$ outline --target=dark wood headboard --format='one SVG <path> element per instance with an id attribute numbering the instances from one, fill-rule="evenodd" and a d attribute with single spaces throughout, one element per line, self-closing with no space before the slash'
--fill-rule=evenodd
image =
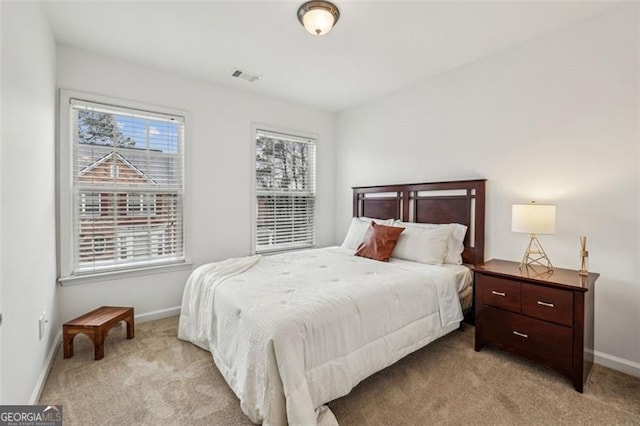
<path id="1" fill-rule="evenodd" d="M 468 230 L 464 240 L 463 262 L 469 264 L 479 264 L 484 262 L 485 218 L 485 189 L 486 179 L 474 180 L 427 183 L 353 187 L 353 216 L 358 217 L 364 216 L 381 219 L 397 219 L 408 222 L 444 224 L 449 223 L 459 223 L 467 226 Z"/>

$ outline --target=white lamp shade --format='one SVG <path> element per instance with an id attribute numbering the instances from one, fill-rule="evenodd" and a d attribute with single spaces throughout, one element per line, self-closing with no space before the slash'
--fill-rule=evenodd
<path id="1" fill-rule="evenodd" d="M 307 11 L 302 18 L 303 24 L 306 30 L 313 35 L 324 35 L 330 31 L 334 24 L 334 16 L 327 10 L 319 8 Z"/>
<path id="2" fill-rule="evenodd" d="M 512 205 L 512 231 L 517 233 L 538 234 L 551 234 L 555 233 L 556 206 L 552 205 L 541 205 L 533 203 L 531 204 L 516 204 Z"/>

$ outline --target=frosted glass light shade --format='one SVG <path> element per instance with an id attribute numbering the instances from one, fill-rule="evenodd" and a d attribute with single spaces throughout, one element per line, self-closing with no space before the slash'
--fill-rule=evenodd
<path id="1" fill-rule="evenodd" d="M 339 11 L 335 5 L 327 1 L 308 1 L 298 8 L 298 18 L 300 22 L 309 33 L 318 36 L 327 34 L 333 27 L 340 17 Z"/>
<path id="2" fill-rule="evenodd" d="M 306 13 L 303 18 L 303 23 L 306 30 L 310 33 L 316 35 L 323 35 L 329 32 L 333 26 L 334 22 L 334 18 L 329 11 L 322 9 L 314 9 L 316 10 L 311 10 Z"/>
<path id="3" fill-rule="evenodd" d="M 517 233 L 538 234 L 555 234 L 556 205 L 543 205 L 532 203 L 530 204 L 516 204 L 512 205 L 512 231 Z"/>

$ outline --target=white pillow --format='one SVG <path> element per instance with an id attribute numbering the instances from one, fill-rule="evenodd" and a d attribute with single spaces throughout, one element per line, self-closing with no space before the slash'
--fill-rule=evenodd
<path id="1" fill-rule="evenodd" d="M 373 219 L 366 217 L 353 217 L 349 229 L 341 247 L 355 251 L 362 241 L 365 234 L 372 220 L 379 224 L 389 226 L 393 226 L 393 219 L 382 220 L 378 219 Z"/>
<path id="2" fill-rule="evenodd" d="M 424 223 L 404 222 L 396 220 L 393 225 L 400 226 L 407 228 L 410 227 L 416 227 L 426 229 L 432 229 L 441 228 L 448 229 L 450 234 L 447 243 L 446 255 L 445 255 L 443 263 L 452 264 L 463 264 L 461 255 L 464 249 L 464 240 L 467 230 L 467 226 L 458 223 L 444 224 L 432 224 Z M 406 233 L 406 229 L 403 233 Z"/>
<path id="3" fill-rule="evenodd" d="M 426 264 L 439 265 L 443 263 L 447 248 L 447 242 L 450 236 L 450 229 L 443 227 L 433 228 L 417 227 L 409 226 L 402 232 L 392 253 L 392 257 Z M 398 225 L 397 221 L 394 226 Z"/>

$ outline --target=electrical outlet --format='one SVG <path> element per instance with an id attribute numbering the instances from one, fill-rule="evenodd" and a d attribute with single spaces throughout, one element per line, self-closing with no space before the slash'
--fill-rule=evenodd
<path id="1" fill-rule="evenodd" d="M 44 320 L 45 320 L 44 316 L 41 315 L 39 318 L 38 322 L 39 330 L 39 340 L 43 340 L 42 339 L 44 335 Z"/>
<path id="2" fill-rule="evenodd" d="M 45 334 L 46 330 L 46 326 L 48 322 L 47 316 L 46 315 L 46 311 L 42 313 L 42 314 L 39 318 L 38 322 L 39 328 L 39 341 L 40 339 L 41 341 Z"/>

